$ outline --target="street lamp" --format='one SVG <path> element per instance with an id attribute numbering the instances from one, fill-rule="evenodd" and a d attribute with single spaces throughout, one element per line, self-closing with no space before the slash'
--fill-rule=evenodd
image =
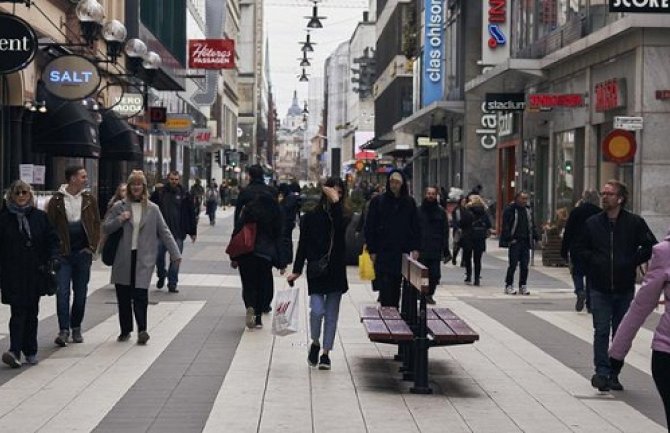
<path id="1" fill-rule="evenodd" d="M 320 20 L 322 19 L 326 19 L 326 17 L 324 16 L 318 16 L 317 0 L 313 0 L 314 5 L 312 11 L 312 16 L 305 16 L 307 17 L 304 17 L 309 19 L 309 21 L 307 25 L 308 28 L 322 28 L 323 26 Z"/>
<path id="2" fill-rule="evenodd" d="M 111 60 L 115 64 L 121 52 L 122 48 L 127 36 L 127 31 L 125 26 L 118 20 L 112 20 L 104 23 L 102 30 L 102 36 L 107 45 L 107 54 Z"/>
<path id="3" fill-rule="evenodd" d="M 77 5 L 75 12 L 77 17 L 79 20 L 83 38 L 87 43 L 91 47 L 99 35 L 104 17 L 104 7 L 96 0 L 81 0 Z"/>

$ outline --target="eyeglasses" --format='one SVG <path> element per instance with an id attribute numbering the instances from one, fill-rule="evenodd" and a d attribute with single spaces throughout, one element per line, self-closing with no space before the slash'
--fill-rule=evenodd
<path id="1" fill-rule="evenodd" d="M 601 195 L 606 196 L 614 196 L 618 195 L 617 193 L 613 192 L 608 192 L 604 191 L 600 193 Z"/>
<path id="2" fill-rule="evenodd" d="M 18 191 L 14 191 L 14 195 L 19 196 L 28 195 L 29 193 L 29 191 L 25 190 L 16 190 Z"/>

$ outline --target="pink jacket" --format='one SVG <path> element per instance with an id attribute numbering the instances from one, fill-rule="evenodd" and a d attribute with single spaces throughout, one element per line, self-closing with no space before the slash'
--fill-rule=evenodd
<path id="1" fill-rule="evenodd" d="M 614 359 L 623 360 L 631 347 L 633 338 L 646 319 L 658 305 L 659 298 L 663 293 L 666 303 L 664 312 L 655 331 L 652 343 L 652 350 L 670 353 L 670 310 L 667 303 L 670 298 L 670 231 L 664 240 L 653 247 L 653 253 L 642 285 L 631 304 L 618 329 L 609 351 L 609 355 Z"/>

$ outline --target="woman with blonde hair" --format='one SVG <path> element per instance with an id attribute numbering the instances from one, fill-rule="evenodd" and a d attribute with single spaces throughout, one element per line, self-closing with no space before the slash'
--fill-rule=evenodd
<path id="1" fill-rule="evenodd" d="M 128 340 L 133 329 L 133 311 L 137 324 L 138 332 L 137 343 L 144 346 L 150 338 L 147 329 L 148 288 L 155 263 L 159 240 L 167 247 L 172 261 L 178 265 L 181 261 L 181 255 L 174 239 L 157 205 L 148 200 L 148 189 L 146 179 L 142 171 L 134 170 L 128 178 L 128 193 L 125 199 L 116 203 L 108 213 L 103 226 L 104 233 L 109 236 L 118 230 L 123 230 L 118 246 L 112 268 L 111 280 L 115 285 L 119 312 L 120 334 L 117 340 L 121 342 Z"/>
<path id="2" fill-rule="evenodd" d="M 6 206 L 0 213 L 0 282 L 2 303 L 10 305 L 11 315 L 9 323 L 10 349 L 2 355 L 2 362 L 13 368 L 19 368 L 21 364 L 21 354 L 25 355 L 25 363 L 32 365 L 37 364 L 37 340 L 39 301 L 41 296 L 48 294 L 47 272 L 54 268 L 49 263 L 56 263 L 59 252 L 60 242 L 55 230 L 49 221 L 45 212 L 35 207 L 31 186 L 25 182 L 18 180 L 11 184 L 6 196 Z"/>

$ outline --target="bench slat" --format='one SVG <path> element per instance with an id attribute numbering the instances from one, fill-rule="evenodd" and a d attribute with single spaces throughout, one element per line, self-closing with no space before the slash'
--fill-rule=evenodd
<path id="1" fill-rule="evenodd" d="M 384 320 L 385 323 L 393 337 L 394 340 L 412 340 L 414 336 L 412 331 L 406 323 L 402 320 Z"/>
<path id="2" fill-rule="evenodd" d="M 362 321 L 366 319 L 379 319 L 381 318 L 379 312 L 378 306 L 376 305 L 361 305 L 360 310 L 360 320 Z"/>
<path id="3" fill-rule="evenodd" d="M 464 337 L 470 337 L 475 339 L 475 340 L 479 339 L 479 335 L 466 324 L 463 320 L 459 319 L 455 319 L 451 320 L 445 320 L 445 323 L 453 330 L 455 334 Z"/>
<path id="4" fill-rule="evenodd" d="M 386 325 L 383 320 L 377 319 L 363 319 L 362 322 L 368 335 L 371 340 L 384 341 L 388 341 L 392 340 L 392 336 Z"/>
<path id="5" fill-rule="evenodd" d="M 443 340 L 445 338 L 454 336 L 454 331 L 441 320 L 437 319 L 429 320 L 428 319 L 427 324 L 430 334 L 432 334 L 435 339 L 439 341 Z"/>
<path id="6" fill-rule="evenodd" d="M 402 320 L 400 313 L 397 308 L 393 307 L 379 307 L 379 314 L 383 320 Z"/>
<path id="7" fill-rule="evenodd" d="M 460 320 L 460 318 L 448 308 L 433 308 L 434 313 L 438 315 L 440 319 L 445 320 Z"/>

